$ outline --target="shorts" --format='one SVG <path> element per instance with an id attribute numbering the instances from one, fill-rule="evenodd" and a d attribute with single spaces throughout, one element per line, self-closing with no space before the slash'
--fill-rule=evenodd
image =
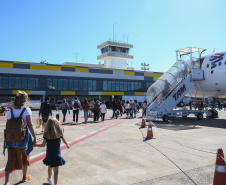
<path id="1" fill-rule="evenodd" d="M 22 169 L 22 166 L 25 165 L 29 165 L 29 155 L 27 156 L 26 157 L 25 148 L 13 147 L 9 147 L 7 148 L 8 150 L 8 160 L 6 166 L 5 171 L 12 171 L 18 169 Z"/>
<path id="2" fill-rule="evenodd" d="M 47 122 L 49 118 L 49 116 L 43 115 L 42 116 L 43 123 L 47 123 Z"/>

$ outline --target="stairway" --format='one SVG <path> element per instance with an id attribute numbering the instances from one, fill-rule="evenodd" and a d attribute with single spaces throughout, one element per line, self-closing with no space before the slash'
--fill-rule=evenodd
<path id="1" fill-rule="evenodd" d="M 181 58 L 148 89 L 147 94 L 148 106 L 147 113 L 148 117 L 151 117 L 158 114 L 162 114 L 162 112 L 168 112 L 173 110 L 176 106 L 193 87 L 196 83 L 195 81 L 198 80 L 203 80 L 203 74 L 201 79 L 192 79 L 192 74 L 194 77 L 197 72 L 204 74 L 202 70 L 200 70 L 200 65 L 196 64 L 199 63 L 199 59 L 195 59 L 190 57 L 186 55 L 182 57 Z M 198 68 L 194 67 L 198 65 Z"/>

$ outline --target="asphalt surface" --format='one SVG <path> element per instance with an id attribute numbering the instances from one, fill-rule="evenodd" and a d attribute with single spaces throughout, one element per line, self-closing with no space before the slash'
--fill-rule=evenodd
<path id="1" fill-rule="evenodd" d="M 109 109 L 104 122 L 93 122 L 93 118 L 89 118 L 88 124 L 84 124 L 83 112 L 80 112 L 78 124 L 73 124 L 72 119 L 72 114 L 67 114 L 67 121 L 63 126 L 65 131 L 64 136 L 71 146 L 70 150 L 62 146 L 62 156 L 66 160 L 66 164 L 60 167 L 59 178 L 59 184 L 92 185 L 114 185 L 118 184 L 123 185 L 151 185 L 181 185 L 199 184 L 201 185 L 212 184 L 214 174 L 217 148 L 222 148 L 226 153 L 226 111 L 219 111 L 219 118 L 215 119 L 208 119 L 198 120 L 195 116 L 190 116 L 186 119 L 180 118 L 172 118 L 167 123 L 160 120 L 154 122 L 153 127 L 154 139 L 143 141 L 147 134 L 147 127 L 139 130 L 141 123 L 140 113 L 135 119 L 126 119 L 125 115 L 116 119 L 109 119 L 112 113 Z M 43 164 L 42 160 L 45 156 L 45 152 L 46 148 L 34 148 L 31 154 L 30 165 L 28 171 L 33 177 L 29 182 L 21 183 L 22 175 L 21 170 L 14 171 L 12 175 L 11 184 L 33 184 L 31 185 L 47 184 L 47 167 Z M 0 157 L 0 184 L 4 184 L 4 169 L 7 159 L 7 153 L 5 157 L 1 152 Z M 0 117 L 0 147 L 3 148 L 3 131 L 5 127 L 5 121 L 6 117 Z M 43 135 L 40 129 L 35 128 L 38 140 L 41 144 Z M 33 123 L 35 124 L 38 114 L 34 110 L 33 119 Z M 62 113 L 59 118 L 62 122 Z"/>

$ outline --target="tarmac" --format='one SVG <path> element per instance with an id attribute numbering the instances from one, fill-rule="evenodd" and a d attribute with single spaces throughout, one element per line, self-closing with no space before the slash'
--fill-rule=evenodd
<path id="1" fill-rule="evenodd" d="M 62 155 L 67 163 L 59 168 L 59 185 L 142 185 L 189 185 L 196 184 L 201 185 L 212 184 L 213 182 L 217 149 L 222 148 L 226 153 L 226 111 L 219 111 L 219 118 L 214 119 L 206 118 L 199 120 L 193 116 L 186 118 L 171 118 L 168 123 L 160 120 L 153 122 L 153 128 L 154 138 L 146 141 L 143 141 L 147 134 L 147 127 L 140 129 L 142 119 L 140 112 L 135 119 L 127 119 L 125 114 L 117 119 L 110 119 L 113 111 L 109 110 L 104 121 L 93 122 L 93 118 L 89 118 L 88 124 L 81 123 L 84 121 L 83 112 L 80 111 L 78 124 L 72 123 L 72 114 L 67 114 L 67 121 L 63 124 L 64 130 L 64 136 L 71 146 L 68 150 L 63 144 L 61 148 Z M 42 184 L 47 185 L 47 168 L 42 161 L 45 156 L 46 148 L 36 148 L 31 152 L 30 165 L 27 172 L 32 175 L 32 179 L 24 183 L 21 182 L 22 176 L 22 171 L 18 170 L 13 172 L 11 180 L 11 184 L 38 185 Z M 5 175 L 4 170 L 7 159 L 7 152 L 5 157 L 1 151 L 0 156 L 0 184 L 4 184 Z M 3 148 L 3 131 L 5 127 L 6 117 L 0 117 L 0 147 Z M 35 128 L 35 131 L 37 135 L 38 143 L 42 142 L 43 135 L 40 128 Z M 33 111 L 33 119 L 34 127 L 38 116 L 37 111 Z M 60 121 L 62 121 L 62 114 L 60 114 Z"/>

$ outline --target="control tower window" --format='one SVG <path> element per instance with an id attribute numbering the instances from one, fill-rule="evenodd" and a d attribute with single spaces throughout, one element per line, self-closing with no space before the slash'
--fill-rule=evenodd
<path id="1" fill-rule="evenodd" d="M 121 48 L 124 50 L 121 52 L 125 53 L 129 53 L 129 48 Z"/>
<path id="2" fill-rule="evenodd" d="M 103 48 L 102 47 L 101 52 L 102 54 L 108 52 L 109 51 L 109 47 L 107 46 Z"/>
<path id="3" fill-rule="evenodd" d="M 111 49 L 109 50 L 115 52 L 116 51 L 116 47 L 114 46 L 110 46 L 109 48 Z"/>

